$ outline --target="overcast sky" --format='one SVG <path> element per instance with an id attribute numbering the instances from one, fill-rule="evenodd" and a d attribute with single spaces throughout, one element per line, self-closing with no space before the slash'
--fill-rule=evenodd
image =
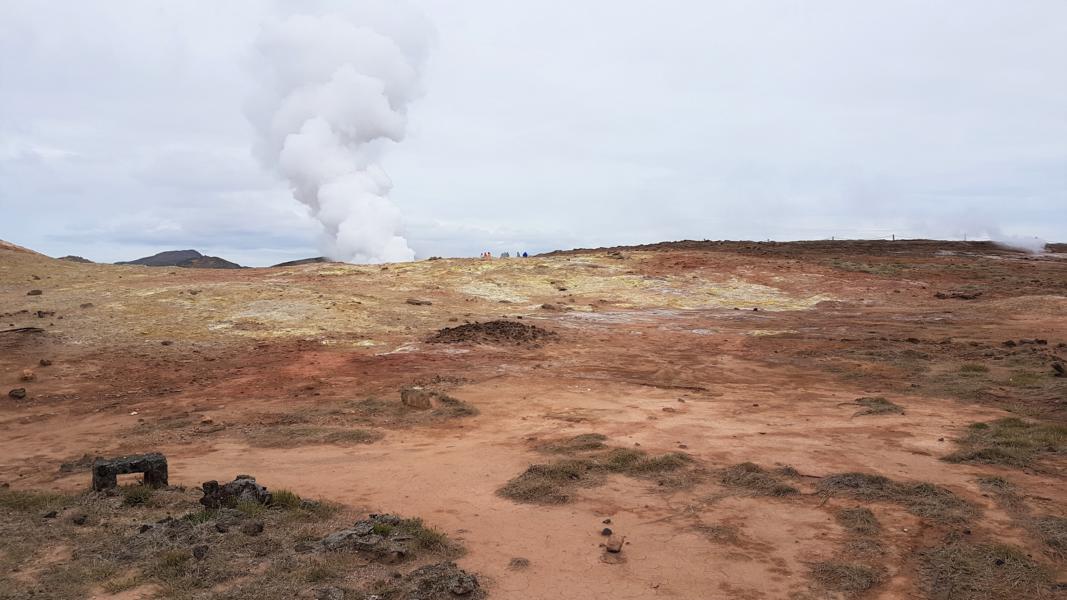
<path id="1" fill-rule="evenodd" d="M 408 138 L 390 149 L 383 165 L 395 183 L 392 198 L 403 211 L 406 236 L 419 257 L 691 239 L 736 239 L 986 235 L 996 231 L 1067 241 L 1067 3 L 1062 0 L 836 1 L 416 0 L 436 29 L 421 98 L 410 107 Z M 254 133 L 243 113 L 252 88 L 248 53 L 264 19 L 280 13 L 266 1 L 0 0 L 0 237 L 52 255 L 79 254 L 98 261 L 130 259 L 166 249 L 193 248 L 253 266 L 317 255 L 318 225 L 292 197 L 287 183 L 253 159 Z"/>

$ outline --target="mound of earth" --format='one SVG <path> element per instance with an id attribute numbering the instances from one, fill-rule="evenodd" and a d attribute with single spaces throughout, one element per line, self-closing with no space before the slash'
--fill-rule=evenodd
<path id="1" fill-rule="evenodd" d="M 71 262 L 87 264 L 91 264 L 94 262 L 83 257 L 74 255 L 66 255 L 68 256 L 59 257 L 58 260 L 61 260 Z"/>
<path id="2" fill-rule="evenodd" d="M 218 257 L 206 256 L 196 250 L 175 250 L 161 252 L 151 256 L 129 261 L 115 263 L 122 265 L 139 265 L 155 267 L 209 268 L 220 269 L 230 269 L 243 268 L 239 265 Z"/>
<path id="3" fill-rule="evenodd" d="M 298 266 L 306 264 L 313 264 L 333 262 L 328 258 L 319 256 L 319 257 L 308 258 L 288 261 L 272 265 L 272 267 L 289 267 Z"/>
<path id="4" fill-rule="evenodd" d="M 426 341 L 433 343 L 479 343 L 525 345 L 536 344 L 559 337 L 556 333 L 536 326 L 503 320 L 495 320 L 483 323 L 473 323 L 452 327 L 443 328 Z"/>

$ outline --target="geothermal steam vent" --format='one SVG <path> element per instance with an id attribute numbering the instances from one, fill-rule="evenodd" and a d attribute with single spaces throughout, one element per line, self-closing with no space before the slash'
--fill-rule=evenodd
<path id="1" fill-rule="evenodd" d="M 424 18 L 406 9 L 402 3 L 390 1 L 341 14 L 319 16 L 297 15 L 265 25 L 255 45 L 255 73 L 262 87 L 249 102 L 248 117 L 258 132 L 260 160 L 287 178 L 295 196 L 323 226 L 322 252 L 333 259 L 363 263 L 374 263 L 413 260 L 414 252 L 400 234 L 401 212 L 388 198 L 392 183 L 378 163 L 389 144 L 405 138 L 407 105 L 420 94 L 420 75 L 430 29 Z"/>

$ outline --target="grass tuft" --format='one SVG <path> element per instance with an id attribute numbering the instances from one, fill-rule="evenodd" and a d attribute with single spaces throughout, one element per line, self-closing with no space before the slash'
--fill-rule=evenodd
<path id="1" fill-rule="evenodd" d="M 837 511 L 835 517 L 839 524 L 852 533 L 863 535 L 872 535 L 877 533 L 881 529 L 880 524 L 871 510 L 865 507 L 856 507 L 854 508 L 844 508 Z"/>
<path id="2" fill-rule="evenodd" d="M 685 469 L 695 461 L 688 454 L 676 452 L 651 457 L 641 450 L 626 448 L 614 448 L 607 452 L 581 458 L 569 458 L 546 464 L 533 464 L 521 474 L 506 483 L 497 494 L 519 502 L 541 504 L 562 504 L 570 501 L 576 487 L 597 485 L 603 481 L 604 475 L 613 473 L 642 478 L 653 478 L 669 475 L 659 483 L 676 488 L 689 484 L 691 479 L 670 474 L 686 473 Z"/>
<path id="3" fill-rule="evenodd" d="M 286 510 L 295 510 L 301 508 L 302 501 L 299 495 L 287 489 L 280 489 L 271 492 L 271 502 L 270 506 Z"/>
<path id="4" fill-rule="evenodd" d="M 876 586 L 884 580 L 886 575 L 884 569 L 871 567 L 860 563 L 837 561 L 823 561 L 813 564 L 811 570 L 813 579 L 823 587 L 829 590 L 848 593 L 857 593 L 869 590 Z"/>
<path id="5" fill-rule="evenodd" d="M 152 496 L 154 491 L 152 488 L 141 484 L 125 486 L 120 489 L 123 497 L 123 504 L 126 506 L 142 506 L 148 503 Z"/>
<path id="6" fill-rule="evenodd" d="M 823 494 L 844 496 L 867 501 L 880 501 L 900 504 L 906 507 L 909 512 L 917 516 L 945 523 L 958 523 L 967 521 L 974 517 L 977 512 L 975 507 L 944 488 L 928 483 L 899 483 L 879 475 L 855 472 L 826 476 L 817 485 L 817 490 Z"/>
<path id="7" fill-rule="evenodd" d="M 853 415 L 855 416 L 872 415 L 900 414 L 904 414 L 904 409 L 900 406 L 890 401 L 883 397 L 863 397 L 855 400 L 855 403 L 863 407 Z"/>
<path id="8" fill-rule="evenodd" d="M 539 449 L 545 452 L 556 453 L 564 453 L 587 452 L 602 450 L 607 448 L 605 442 L 608 438 L 602 434 L 592 433 L 581 434 L 561 441 L 541 445 Z"/>
<path id="9" fill-rule="evenodd" d="M 1067 518 L 1047 515 L 1034 518 L 1034 528 L 1043 542 L 1048 546 L 1051 554 L 1058 558 L 1067 557 Z"/>
<path id="10" fill-rule="evenodd" d="M 745 462 L 730 467 L 724 470 L 720 476 L 721 483 L 729 487 L 740 488 L 747 490 L 755 495 L 780 497 L 799 493 L 796 488 L 780 481 L 776 476 L 769 473 L 756 464 L 749 462 Z"/>
<path id="11" fill-rule="evenodd" d="M 920 552 L 920 573 L 926 593 L 930 598 L 951 598 L 955 600 L 1013 600 L 1025 598 L 1035 600 L 1051 597 L 1051 577 L 1046 570 L 1019 550 L 1005 545 L 973 545 L 958 542 Z"/>
<path id="12" fill-rule="evenodd" d="M 947 461 L 955 463 L 975 463 L 998 464 L 1016 467 L 1025 467 L 1031 465 L 1038 456 L 1045 453 L 1052 454 L 1062 454 L 1067 452 L 1067 425 L 1053 424 L 1028 421 L 1019 418 L 1009 417 L 986 423 L 975 423 L 968 427 L 965 436 L 957 441 L 961 449 L 943 458 Z"/>

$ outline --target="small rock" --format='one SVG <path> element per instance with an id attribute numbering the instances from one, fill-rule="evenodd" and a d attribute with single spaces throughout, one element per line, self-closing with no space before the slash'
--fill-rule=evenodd
<path id="1" fill-rule="evenodd" d="M 58 515 L 57 511 L 53 511 L 46 512 L 43 516 L 42 514 L 42 518 L 48 519 L 52 519 L 57 517 Z"/>
<path id="2" fill-rule="evenodd" d="M 84 513 L 77 513 L 71 517 L 71 522 L 77 525 L 81 526 L 86 524 L 88 520 L 88 515 Z"/>
<path id="3" fill-rule="evenodd" d="M 312 545 L 302 542 L 294 545 L 294 551 L 298 553 L 305 554 L 311 552 L 315 549 Z"/>
<path id="4" fill-rule="evenodd" d="M 209 546 L 205 545 L 197 545 L 192 549 L 192 553 L 195 559 L 199 561 L 205 559 L 209 552 Z"/>
<path id="5" fill-rule="evenodd" d="M 219 533 L 229 533 L 229 528 L 225 523 L 216 522 L 214 528 Z"/>
<path id="6" fill-rule="evenodd" d="M 609 518 L 607 518 L 602 521 L 603 524 L 611 524 L 612 520 Z"/>
<path id="7" fill-rule="evenodd" d="M 80 308 L 83 309 L 91 308 L 95 305 L 94 304 L 90 302 L 88 303 L 84 303 L 80 305 Z"/>
<path id="8" fill-rule="evenodd" d="M 28 369 L 24 369 L 20 375 L 20 380 L 24 382 L 33 382 L 36 378 L 35 374 L 32 370 Z"/>
<path id="9" fill-rule="evenodd" d="M 29 296 L 39 296 L 43 294 L 43 291 L 38 289 L 33 289 L 35 290 L 31 290 L 26 294 Z"/>
<path id="10" fill-rule="evenodd" d="M 1057 362 L 1052 363 L 1052 368 L 1054 372 L 1054 377 L 1067 377 L 1067 369 L 1061 362 Z"/>
<path id="11" fill-rule="evenodd" d="M 142 524 L 139 529 L 139 533 L 143 534 L 147 532 L 153 528 L 153 526 L 149 524 Z"/>
<path id="12" fill-rule="evenodd" d="M 16 388 L 11 390 L 10 390 L 8 394 L 11 398 L 17 400 L 26 398 L 27 393 L 25 388 Z"/>
<path id="13" fill-rule="evenodd" d="M 210 425 L 214 423 L 213 419 L 205 417 L 200 422 L 201 425 Z"/>
<path id="14" fill-rule="evenodd" d="M 48 359 L 40 359 L 39 364 L 42 367 L 47 367 L 52 365 L 52 361 Z"/>
<path id="15" fill-rule="evenodd" d="M 418 306 L 427 306 L 432 305 L 432 302 L 428 300 L 412 298 L 408 298 L 406 301 L 407 304 Z"/>
<path id="16" fill-rule="evenodd" d="M 601 535 L 606 536 L 612 536 L 613 534 L 613 530 L 606 527 L 602 529 L 601 534 Z"/>
<path id="17" fill-rule="evenodd" d="M 255 520 L 247 522 L 241 526 L 241 532 L 250 536 L 259 536 L 264 530 L 264 524 L 262 521 Z"/>
<path id="18" fill-rule="evenodd" d="M 165 346 L 169 346 L 173 344 L 173 341 L 167 340 L 163 340 L 162 342 L 161 340 L 161 345 Z"/>
<path id="19" fill-rule="evenodd" d="M 615 554 L 620 553 L 625 542 L 625 537 L 620 539 L 609 539 L 605 546 L 604 546 L 607 552 Z"/>

